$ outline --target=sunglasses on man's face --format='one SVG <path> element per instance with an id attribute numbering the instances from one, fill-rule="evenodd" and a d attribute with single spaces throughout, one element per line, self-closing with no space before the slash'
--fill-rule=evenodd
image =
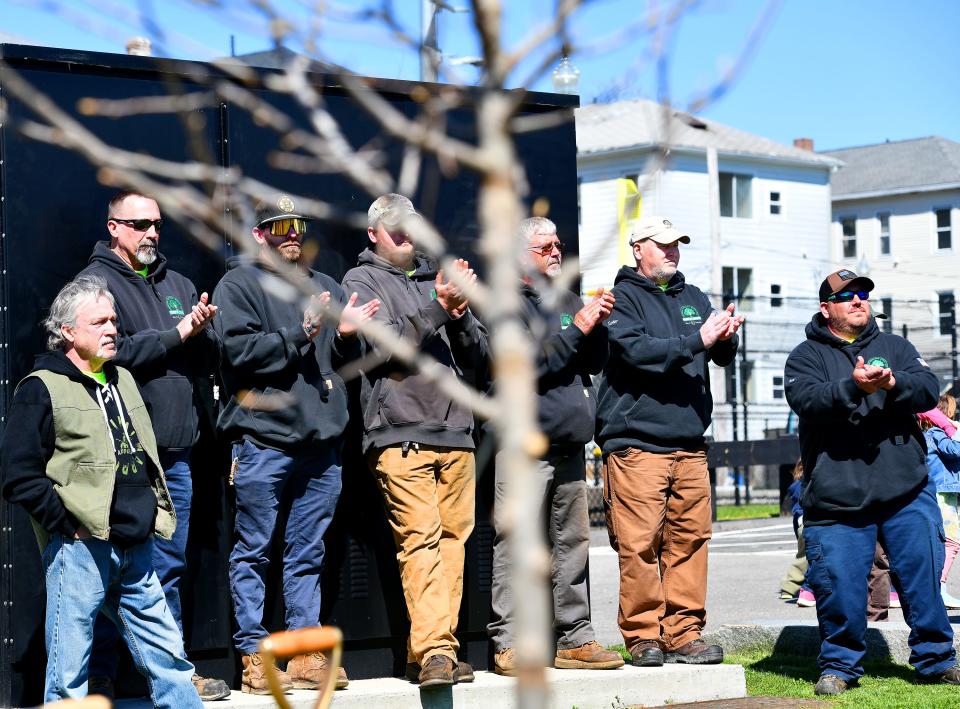
<path id="1" fill-rule="evenodd" d="M 854 296 L 857 296 L 861 301 L 865 301 L 869 299 L 869 292 L 863 291 L 844 291 L 827 297 L 829 302 L 837 302 L 841 303 L 853 301 Z"/>
<path id="2" fill-rule="evenodd" d="M 271 222 L 263 227 L 268 227 L 271 234 L 275 236 L 286 236 L 292 227 L 298 234 L 304 234 L 306 231 L 306 221 L 298 218 L 291 218 L 287 219 L 281 219 Z"/>
<path id="3" fill-rule="evenodd" d="M 549 256 L 555 248 L 561 255 L 563 251 L 563 246 L 561 242 L 555 241 L 544 245 L 527 247 L 529 250 L 538 253 L 542 256 Z"/>
<path id="4" fill-rule="evenodd" d="M 113 221 L 130 226 L 136 231 L 140 231 L 147 232 L 152 225 L 158 233 L 164 224 L 163 219 L 128 219 L 112 218 Z"/>

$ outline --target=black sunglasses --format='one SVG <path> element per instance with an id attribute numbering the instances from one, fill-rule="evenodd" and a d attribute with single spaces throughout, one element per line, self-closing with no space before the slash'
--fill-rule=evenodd
<path id="1" fill-rule="evenodd" d="M 561 242 L 557 241 L 539 246 L 528 247 L 528 250 L 540 253 L 543 256 L 549 256 L 555 247 L 559 253 L 563 254 L 563 246 Z"/>
<path id="2" fill-rule="evenodd" d="M 146 232 L 152 225 L 158 233 L 163 225 L 163 219 L 130 219 L 110 218 L 113 221 L 131 226 L 134 230 Z"/>
<path id="3" fill-rule="evenodd" d="M 845 291 L 828 296 L 828 302 L 849 302 L 853 300 L 854 296 L 858 296 L 861 301 L 865 301 L 869 299 L 869 292 L 863 291 Z"/>

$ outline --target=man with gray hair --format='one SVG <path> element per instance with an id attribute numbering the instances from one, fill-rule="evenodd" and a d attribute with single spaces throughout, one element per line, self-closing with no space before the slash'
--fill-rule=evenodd
<path id="1" fill-rule="evenodd" d="M 597 406 L 590 375 L 599 373 L 608 356 L 607 332 L 604 324 L 615 303 L 613 294 L 600 289 L 586 306 L 574 292 L 552 290 L 548 282 L 561 274 L 562 246 L 554 222 L 540 216 L 522 220 L 518 232 L 527 250 L 527 274 L 519 286 L 523 299 L 522 319 L 538 344 L 537 353 L 539 427 L 551 443 L 546 455 L 537 462 L 538 508 L 544 520 L 552 555 L 553 628 L 556 639 L 555 667 L 569 669 L 615 669 L 625 664 L 619 653 L 608 651 L 596 641 L 590 618 L 587 573 L 590 528 L 584 464 L 584 445 L 592 439 Z M 506 483 L 498 455 L 495 486 L 492 603 L 494 618 L 487 629 L 496 647 L 494 672 L 512 676 L 516 671 L 513 602 L 511 598 Z"/>
<path id="2" fill-rule="evenodd" d="M 398 550 L 397 556 L 410 624 L 407 657 L 407 677 L 425 687 L 472 681 L 474 672 L 466 662 L 458 662 L 459 643 L 455 636 L 462 594 L 465 543 L 473 528 L 475 503 L 474 416 L 469 408 L 451 397 L 420 371 L 393 360 L 385 352 L 378 365 L 363 371 L 361 402 L 363 413 L 363 448 L 381 491 Z M 343 288 L 360 294 L 360 299 L 377 299 L 382 305 L 374 318 L 430 358 L 449 375 L 465 377 L 465 370 L 476 370 L 486 362 L 487 333 L 469 310 L 465 293 L 445 277 L 432 260 L 416 251 L 411 234 L 420 218 L 407 197 L 387 193 L 373 202 L 368 211 L 368 248 L 359 255 L 359 265 L 344 276 Z M 460 259 L 456 266 L 467 279 L 476 279 L 468 263 Z"/>
<path id="3" fill-rule="evenodd" d="M 202 706 L 191 680 L 194 668 L 186 658 L 180 631 L 164 599 L 164 593 L 152 564 L 153 537 L 172 538 L 177 518 L 164 478 L 149 415 L 131 373 L 111 363 L 118 349 L 114 301 L 102 278 L 81 277 L 67 284 L 56 297 L 46 322 L 49 352 L 38 356 L 33 370 L 18 385 L 10 409 L 0 451 L 5 496 L 30 513 L 42 554 L 47 591 L 45 633 L 47 660 L 44 701 L 85 697 L 94 621 L 103 612 L 120 631 L 140 672 L 146 676 L 153 706 L 173 709 Z"/>

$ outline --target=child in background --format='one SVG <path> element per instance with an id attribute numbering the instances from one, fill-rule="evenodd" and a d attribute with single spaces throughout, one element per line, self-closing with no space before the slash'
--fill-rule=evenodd
<path id="1" fill-rule="evenodd" d="M 803 512 L 801 504 L 803 489 L 803 466 L 799 460 L 795 466 L 793 474 L 793 483 L 788 487 L 787 494 L 792 503 L 791 511 L 793 515 L 793 521 L 794 531 L 797 538 L 797 554 L 781 583 L 780 596 L 781 600 L 791 600 L 796 598 L 798 606 L 809 607 L 816 605 L 813 593 L 805 583 L 808 564 L 805 554 L 805 547 L 803 537 Z"/>
<path id="2" fill-rule="evenodd" d="M 927 461 L 930 477 L 936 482 L 938 503 L 941 511 L 946 539 L 945 546 L 945 561 L 941 576 L 942 599 L 948 609 L 960 609 L 960 601 L 947 592 L 946 581 L 953 562 L 960 548 L 960 507 L 958 501 L 960 490 L 960 444 L 950 439 L 956 429 L 952 421 L 957 408 L 955 398 L 949 394 L 941 396 L 936 409 L 918 415 L 927 445 Z"/>

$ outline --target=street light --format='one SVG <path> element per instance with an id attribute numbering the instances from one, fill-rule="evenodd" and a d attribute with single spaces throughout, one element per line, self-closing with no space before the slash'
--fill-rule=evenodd
<path id="1" fill-rule="evenodd" d="M 579 93 L 579 84 L 580 70 L 569 61 L 568 57 L 563 56 L 557 66 L 552 73 L 552 79 L 555 92 L 563 94 L 572 94 L 574 95 Z"/>

